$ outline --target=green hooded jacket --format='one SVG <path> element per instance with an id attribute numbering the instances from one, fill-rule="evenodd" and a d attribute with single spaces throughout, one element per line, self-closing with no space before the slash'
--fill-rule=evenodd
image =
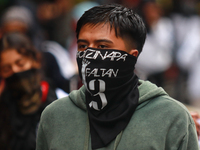
<path id="1" fill-rule="evenodd" d="M 127 127 L 106 147 L 97 150 L 199 150 L 196 128 L 192 118 L 184 105 L 168 96 L 166 92 L 161 88 L 147 81 L 138 80 L 140 84 L 138 87 L 140 96 L 139 99 L 139 104 L 130 121 Z M 71 92 L 69 96 L 55 101 L 53 103 L 46 107 L 42 114 L 37 137 L 37 143 L 36 150 L 91 150 L 91 139 L 88 118 L 85 101 L 85 88 L 83 85 L 79 90 Z"/>

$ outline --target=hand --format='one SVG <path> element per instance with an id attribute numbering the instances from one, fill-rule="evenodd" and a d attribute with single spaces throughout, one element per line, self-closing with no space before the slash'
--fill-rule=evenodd
<path id="1" fill-rule="evenodd" d="M 190 112 L 191 115 L 194 121 L 196 128 L 198 137 L 200 138 L 200 117 L 198 113 L 196 112 Z"/>

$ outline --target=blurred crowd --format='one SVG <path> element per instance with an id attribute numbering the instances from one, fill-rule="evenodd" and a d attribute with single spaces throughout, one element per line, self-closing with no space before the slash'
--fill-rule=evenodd
<path id="1" fill-rule="evenodd" d="M 137 62 L 135 71 L 139 78 L 151 81 L 159 86 L 161 86 L 174 98 L 186 104 L 200 108 L 200 16 L 200 0 L 95 0 L 91 1 L 77 0 L 0 0 L 0 38 L 2 44 L 0 50 L 1 61 L 0 68 L 0 95 L 4 93 L 7 81 L 15 73 L 25 71 L 27 78 L 29 74 L 27 71 L 32 71 L 30 75 L 37 76 L 38 81 L 32 81 L 28 84 L 31 85 L 38 83 L 34 90 L 34 96 L 37 88 L 45 87 L 46 83 L 42 82 L 45 77 L 52 90 L 58 92 L 63 96 L 73 90 L 77 89 L 82 85 L 78 76 L 76 60 L 76 54 L 77 48 L 75 31 L 76 27 L 76 23 L 80 16 L 88 9 L 94 6 L 107 3 L 117 3 L 125 5 L 137 11 L 143 18 L 147 28 L 147 38 L 143 50 Z M 35 113 L 35 110 L 41 107 L 40 112 L 36 113 L 38 116 L 46 105 L 60 96 L 54 94 L 53 98 L 50 98 L 47 104 L 41 106 L 40 102 L 35 102 L 33 96 L 29 99 L 33 100 L 28 104 L 24 101 L 20 103 L 20 114 L 26 114 Z M 19 56 L 34 62 L 34 65 L 27 68 L 20 66 L 28 61 L 17 62 L 21 70 L 13 71 L 9 72 L 9 68 L 2 65 L 2 60 L 11 60 L 13 56 Z M 2 111 L 7 104 L 0 103 Z M 6 121 L 9 116 L 2 114 Z M 30 109 L 26 110 L 25 105 L 28 105 Z M 12 49 L 8 54 L 7 49 Z M 36 72 L 39 68 L 40 73 Z M 22 44 L 16 44 L 17 41 Z M 32 47 L 38 51 L 36 52 Z"/>
<path id="2" fill-rule="evenodd" d="M 136 74 L 142 79 L 149 80 L 162 87 L 173 97 L 184 103 L 200 107 L 200 77 L 199 79 L 200 69 L 199 65 L 200 61 L 200 1 L 198 0 L 95 0 L 91 1 L 79 0 L 1 0 L 0 5 L 0 37 L 10 32 L 19 32 L 28 36 L 33 44 L 42 54 L 42 67 L 44 76 L 52 80 L 53 84 L 68 93 L 73 90 L 79 88 L 80 82 L 77 74 L 76 57 L 76 39 L 75 30 L 77 21 L 84 11 L 96 5 L 108 3 L 117 3 L 122 4 L 134 9 L 136 11 L 142 16 L 146 24 L 148 34 L 146 42 L 144 46 L 143 52 L 139 58 L 136 67 Z M 0 85 L 0 93 L 5 85 L 3 78 Z"/>

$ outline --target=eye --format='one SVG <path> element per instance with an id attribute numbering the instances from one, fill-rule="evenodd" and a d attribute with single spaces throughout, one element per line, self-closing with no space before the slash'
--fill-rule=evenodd
<path id="1" fill-rule="evenodd" d="M 78 50 L 81 51 L 86 50 L 87 49 L 87 45 L 83 44 L 78 44 Z"/>
<path id="2" fill-rule="evenodd" d="M 107 46 L 105 45 L 99 45 L 98 48 L 103 49 L 107 48 Z"/>
<path id="3" fill-rule="evenodd" d="M 28 59 L 22 58 L 24 59 L 20 59 L 20 60 L 16 62 L 17 66 L 22 67 L 26 64 L 27 60 Z"/>

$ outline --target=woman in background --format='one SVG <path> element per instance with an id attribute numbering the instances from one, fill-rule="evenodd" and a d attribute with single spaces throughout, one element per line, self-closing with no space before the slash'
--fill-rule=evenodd
<path id="1" fill-rule="evenodd" d="M 41 113 L 45 107 L 58 97 L 56 96 L 55 89 L 50 86 L 48 82 L 44 80 L 41 70 L 41 55 L 33 46 L 29 40 L 25 35 L 18 33 L 10 33 L 3 36 L 0 42 L 0 75 L 1 79 L 5 81 L 5 86 L 3 91 L 0 96 L 0 149 L 9 150 L 35 150 L 35 143 L 37 128 L 40 118 Z"/>

